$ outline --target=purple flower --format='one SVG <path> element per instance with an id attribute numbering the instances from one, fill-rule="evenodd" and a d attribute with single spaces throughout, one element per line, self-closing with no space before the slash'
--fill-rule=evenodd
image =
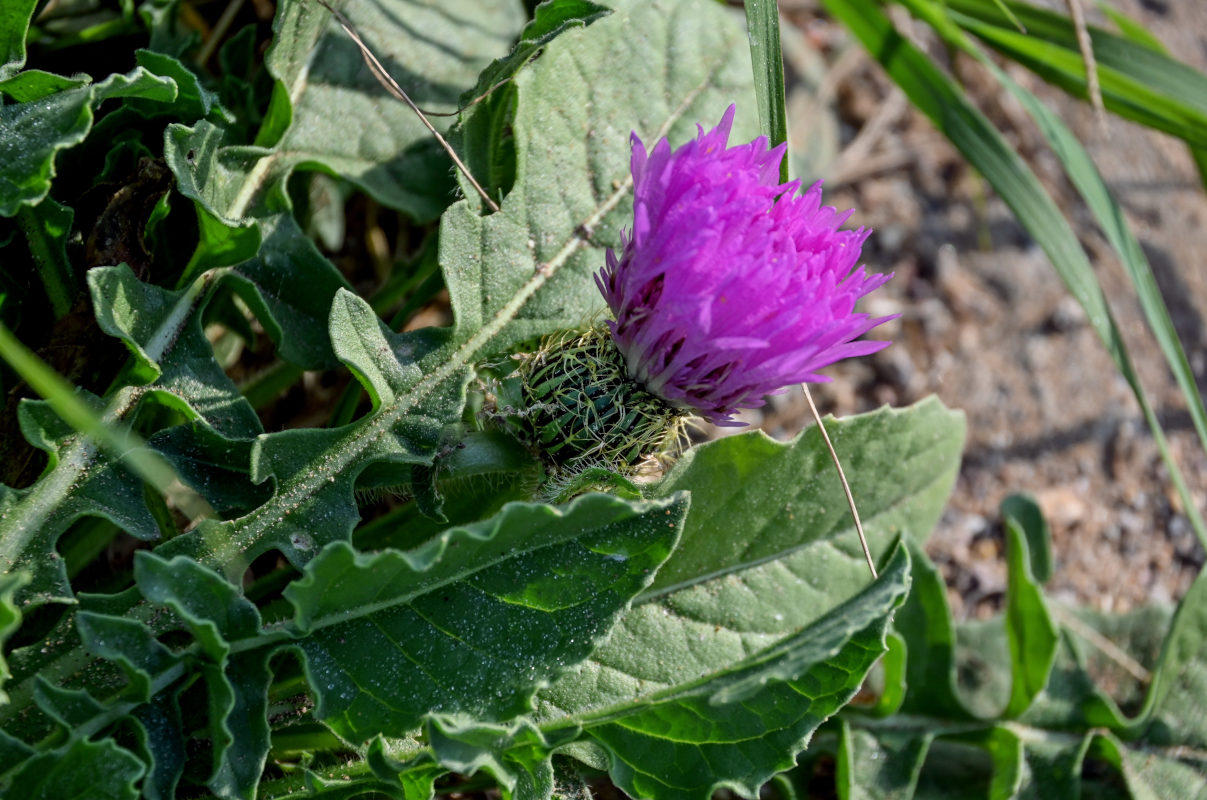
<path id="1" fill-rule="evenodd" d="M 857 299 L 885 283 L 892 275 L 868 275 L 856 263 L 869 230 L 837 231 L 850 215 L 821 205 L 821 182 L 799 196 L 800 181 L 780 185 L 777 176 L 785 145 L 770 149 L 764 136 L 748 144 L 727 147 L 736 106 L 731 105 L 716 128 L 673 150 L 663 138 L 650 153 L 633 133 L 634 224 L 631 233 L 623 231 L 620 258 L 611 251 L 596 281 L 616 319 L 608 323 L 632 379 L 673 406 L 687 408 L 719 425 L 740 425 L 730 417 L 737 409 L 761 407 L 765 396 L 797 383 L 828 381 L 816 371 L 843 358 L 869 354 L 888 346 L 888 341 L 852 341 L 891 317 L 874 318 L 853 311 Z"/>

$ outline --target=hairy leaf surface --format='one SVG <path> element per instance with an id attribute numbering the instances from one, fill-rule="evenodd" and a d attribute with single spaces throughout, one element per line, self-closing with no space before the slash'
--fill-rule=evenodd
<path id="1" fill-rule="evenodd" d="M 546 46 L 542 55 L 515 76 L 515 115 L 501 119 L 488 103 L 474 108 L 463 123 L 465 139 L 493 138 L 478 128 L 507 125 L 515 138 L 515 183 L 498 213 L 480 217 L 481 201 L 474 196 L 451 207 L 443 216 L 440 258 L 455 312 L 459 338 L 496 352 L 549 332 L 589 324 L 604 306 L 591 276 L 604 265 L 604 247 L 619 245 L 619 232 L 631 216 L 628 136 L 634 131 L 649 143 L 666 134 L 676 144 L 696 134 L 696 123 L 715 123 L 729 104 L 738 100 L 739 112 L 733 139 L 753 138 L 755 111 L 747 101 L 753 88 L 742 30 L 719 7 L 685 0 L 615 3 L 613 13 L 585 28 L 568 30 Z M 599 81 L 601 75 L 614 76 L 618 65 L 628 65 L 635 79 Z"/>

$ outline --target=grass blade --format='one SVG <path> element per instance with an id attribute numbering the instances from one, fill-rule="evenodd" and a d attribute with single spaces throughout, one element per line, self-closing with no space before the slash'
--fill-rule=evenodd
<path id="1" fill-rule="evenodd" d="M 846 25 L 904 92 L 994 188 L 1043 250 L 1103 341 L 1118 370 L 1128 382 L 1157 443 L 1191 523 L 1201 541 L 1207 547 L 1207 528 L 1190 494 L 1181 471 L 1170 452 L 1164 432 L 1136 374 L 1128 351 L 1089 262 L 1070 225 L 1032 171 L 980 111 L 970 104 L 950 79 L 900 34 L 872 0 L 822 0 L 828 11 Z M 950 35 L 953 27 L 936 6 L 917 0 L 906 0 L 906 4 L 944 35 Z"/>
<path id="2" fill-rule="evenodd" d="M 1177 137 L 1195 146 L 1207 146 L 1207 76 L 1151 47 L 1091 26 L 1087 28 L 1098 72 L 1105 107 L 1116 114 Z M 1021 3 L 1008 4 L 1026 27 L 1027 35 L 1019 34 L 1007 20 L 990 5 L 976 0 L 951 0 L 945 4 L 950 21 L 971 32 L 995 50 L 1029 68 L 1039 76 L 1077 96 L 1086 98 L 1088 90 L 1087 74 L 1075 27 L 1068 18 Z M 905 3 L 912 8 L 918 3 Z"/>
<path id="3" fill-rule="evenodd" d="M 745 0 L 745 10 L 749 34 L 750 50 L 761 130 L 773 146 L 787 141 L 787 129 L 784 72 L 780 40 L 779 17 L 776 0 Z M 780 163 L 780 182 L 788 182 L 789 159 L 785 157 Z"/>

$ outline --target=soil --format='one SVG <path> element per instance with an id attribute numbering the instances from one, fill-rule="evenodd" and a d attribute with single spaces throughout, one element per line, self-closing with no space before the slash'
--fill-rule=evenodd
<path id="1" fill-rule="evenodd" d="M 863 255 L 870 269 L 894 271 L 894 280 L 863 304 L 872 315 L 902 314 L 876 334 L 895 342 L 879 354 L 832 367 L 833 382 L 813 390 L 822 411 L 845 416 L 888 404 L 901 407 L 933 393 L 968 416 L 968 436 L 964 461 L 952 499 L 927 547 L 945 574 L 957 618 L 984 617 L 1001 607 L 1006 580 L 998 503 L 1013 492 L 1035 495 L 1051 526 L 1055 571 L 1046 588 L 1056 598 L 1114 612 L 1180 599 L 1205 562 L 1204 552 L 1193 532 L 1136 401 L 1096 334 L 1044 255 L 988 186 L 838 26 L 816 13 L 815 2 L 786 2 L 785 53 L 807 66 L 819 53 L 828 70 L 822 78 L 836 122 L 835 149 L 816 158 L 827 181 L 827 203 L 857 209 L 851 223 L 875 228 Z M 1200 255 L 1207 251 L 1207 199 L 1184 143 L 1095 110 L 1013 66 L 1010 74 L 1054 108 L 1087 147 L 1144 247 L 1202 394 L 1207 392 L 1207 274 Z M 1151 403 L 1155 406 L 1200 512 L 1207 508 L 1207 461 L 1181 395 L 1151 335 L 1125 273 L 1030 119 L 980 67 L 962 58 L 953 66 L 973 98 L 1032 166 L 1071 221 L 1095 268 Z M 1178 59 L 1207 71 L 1207 5 L 1130 0 L 1113 4 L 1146 26 Z M 782 396 L 748 418 L 778 437 L 791 436 L 811 419 L 800 392 Z M 826 133 L 809 104 L 790 104 L 792 127 Z M 936 58 L 947 58 L 943 48 L 922 42 Z M 1111 27 L 1091 12 L 1091 24 Z"/>

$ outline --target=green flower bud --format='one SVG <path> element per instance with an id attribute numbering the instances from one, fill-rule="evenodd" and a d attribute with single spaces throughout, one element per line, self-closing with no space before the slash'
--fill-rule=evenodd
<path id="1" fill-rule="evenodd" d="M 567 331 L 547 337 L 536 352 L 522 356 L 519 368 L 508 390 L 501 393 L 500 405 L 509 400 L 514 406 L 500 409 L 521 438 L 540 453 L 555 480 L 598 467 L 629 475 L 637 472 L 642 461 L 668 454 L 680 445 L 690 411 L 673 406 L 644 390 L 628 376 L 627 369 L 607 327 L 600 324 L 585 331 Z"/>

